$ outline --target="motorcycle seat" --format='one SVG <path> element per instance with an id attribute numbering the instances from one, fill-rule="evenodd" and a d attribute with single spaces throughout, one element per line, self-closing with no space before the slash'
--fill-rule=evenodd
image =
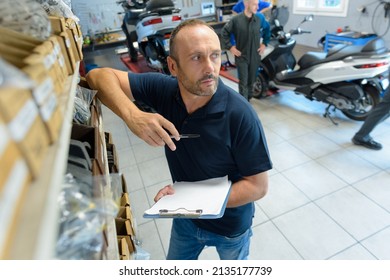
<path id="1" fill-rule="evenodd" d="M 159 16 L 172 14 L 180 11 L 179 9 L 175 8 L 174 4 L 172 0 L 149 0 L 146 5 L 145 9 L 143 13 L 139 15 L 139 18 L 142 19 L 148 16 Z"/>
<path id="2" fill-rule="evenodd" d="M 180 10 L 174 7 L 162 7 L 153 10 L 144 12 L 142 13 L 138 16 L 139 20 L 141 20 L 147 17 L 152 16 L 159 16 L 170 15 L 179 12 Z"/>
<path id="3" fill-rule="evenodd" d="M 323 52 L 308 52 L 302 56 L 297 63 L 301 69 L 309 68 L 310 67 L 320 63 L 321 62 L 325 60 L 327 53 Z"/>
<path id="4" fill-rule="evenodd" d="M 146 11 L 143 9 L 129 9 L 126 13 L 126 15 L 129 20 L 134 19 L 138 19 L 140 15 L 141 14 Z"/>
<path id="5" fill-rule="evenodd" d="M 324 52 L 309 52 L 302 56 L 298 63 L 299 67 L 303 69 L 322 63 L 327 62 L 343 59 L 350 56 L 368 56 L 373 55 L 382 54 L 388 51 L 382 38 L 378 37 L 363 45 L 350 45 L 340 44 L 336 45 L 330 49 L 328 53 Z"/>
<path id="6" fill-rule="evenodd" d="M 146 7 L 146 11 L 150 11 L 152 12 L 161 8 L 174 8 L 174 4 L 172 0 L 151 0 L 147 2 Z"/>

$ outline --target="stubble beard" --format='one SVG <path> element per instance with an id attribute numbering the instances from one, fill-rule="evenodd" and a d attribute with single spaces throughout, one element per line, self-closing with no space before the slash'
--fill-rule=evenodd
<path id="1" fill-rule="evenodd" d="M 194 83 L 190 81 L 187 76 L 181 70 L 179 75 L 178 73 L 178 79 L 186 90 L 191 94 L 198 96 L 210 96 L 214 95 L 217 89 L 218 85 L 218 78 L 216 77 L 212 74 L 206 75 L 199 80 Z M 213 79 L 214 81 L 214 85 L 213 87 L 209 87 L 205 90 L 201 90 L 201 85 L 204 80 L 208 80 L 209 79 Z"/>

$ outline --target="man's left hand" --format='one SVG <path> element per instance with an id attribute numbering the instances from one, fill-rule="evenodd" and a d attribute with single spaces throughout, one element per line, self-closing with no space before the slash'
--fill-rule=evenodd
<path id="1" fill-rule="evenodd" d="M 264 53 L 264 52 L 266 48 L 265 44 L 261 44 L 258 50 L 257 50 L 260 56 L 261 55 Z"/>

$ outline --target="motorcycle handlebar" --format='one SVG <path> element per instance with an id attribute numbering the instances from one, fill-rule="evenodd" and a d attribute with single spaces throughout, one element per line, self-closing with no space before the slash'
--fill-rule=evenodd
<path id="1" fill-rule="evenodd" d="M 312 32 L 310 31 L 306 31 L 299 28 L 291 30 L 290 30 L 289 34 L 292 35 L 294 35 L 305 34 L 303 33 L 307 34 Z"/>

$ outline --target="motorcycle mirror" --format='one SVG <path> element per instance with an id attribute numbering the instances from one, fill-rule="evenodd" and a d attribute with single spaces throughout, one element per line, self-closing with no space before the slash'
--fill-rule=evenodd
<path id="1" fill-rule="evenodd" d="M 312 21 L 314 16 L 312 14 L 310 15 L 305 16 L 305 17 L 302 21 L 298 26 L 299 28 L 304 22 L 308 21 Z"/>
<path id="2" fill-rule="evenodd" d="M 305 21 L 312 21 L 314 17 L 312 14 L 310 15 L 308 15 L 305 17 Z"/>

